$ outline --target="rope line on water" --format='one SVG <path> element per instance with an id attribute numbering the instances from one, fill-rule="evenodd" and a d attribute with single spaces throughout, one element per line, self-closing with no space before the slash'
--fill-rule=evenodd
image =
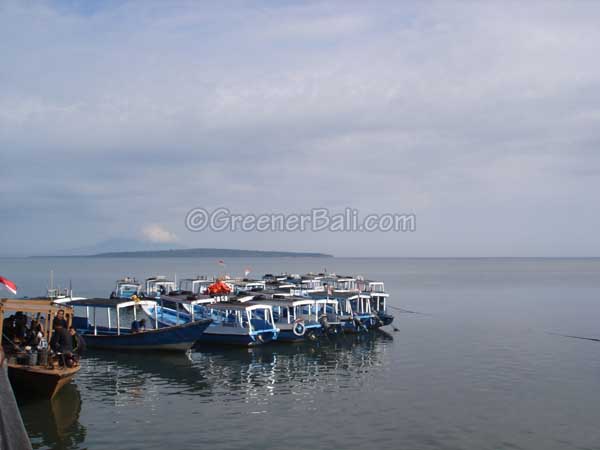
<path id="1" fill-rule="evenodd" d="M 596 342 L 600 342 L 600 339 L 596 338 L 583 337 L 581 336 L 568 335 L 557 333 L 549 332 L 546 334 L 570 338 L 585 340 L 593 341 Z"/>
<path id="2" fill-rule="evenodd" d="M 415 311 L 393 306 L 394 305 L 389 305 L 386 307 L 402 312 L 421 315 L 431 316 L 431 314 Z"/>

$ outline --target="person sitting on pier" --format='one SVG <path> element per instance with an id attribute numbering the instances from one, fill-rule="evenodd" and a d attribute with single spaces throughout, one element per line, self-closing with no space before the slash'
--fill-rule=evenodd
<path id="1" fill-rule="evenodd" d="M 132 323 L 131 328 L 131 332 L 134 333 L 139 333 L 145 331 L 145 319 L 142 319 L 138 321 L 134 320 Z"/>

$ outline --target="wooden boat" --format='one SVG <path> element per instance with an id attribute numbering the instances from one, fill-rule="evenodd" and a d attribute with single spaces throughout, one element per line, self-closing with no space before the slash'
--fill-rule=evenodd
<path id="1" fill-rule="evenodd" d="M 42 397 L 47 398 L 52 398 L 59 392 L 61 388 L 70 382 L 76 373 L 80 370 L 80 366 L 70 367 L 59 367 L 54 363 L 50 368 L 39 366 L 32 366 L 13 363 L 8 363 L 8 375 L 14 390 L 21 394 L 37 394 Z"/>
<path id="2" fill-rule="evenodd" d="M 90 299 L 73 301 L 69 304 L 77 309 L 77 316 L 74 322 L 75 326 L 83 337 L 89 348 L 98 348 L 115 350 L 158 351 L 187 351 L 200 339 L 212 320 L 206 318 L 179 325 L 164 327 L 159 327 L 157 305 L 156 300 L 133 298 L 135 299 Z M 137 320 L 138 307 L 153 308 L 154 314 L 153 321 L 153 328 L 140 332 L 135 333 L 128 327 L 123 327 L 121 318 L 122 310 L 130 308 L 132 312 L 128 319 Z M 79 314 L 81 310 L 85 310 L 85 316 Z M 113 328 L 113 316 L 117 325 Z"/>
<path id="3" fill-rule="evenodd" d="M 51 398 L 58 393 L 63 386 L 70 382 L 75 375 L 80 369 L 78 365 L 71 367 L 61 366 L 56 358 L 49 355 L 47 363 L 43 365 L 33 364 L 34 359 L 29 357 L 24 351 L 19 342 L 10 341 L 3 334 L 3 322 L 0 322 L 0 339 L 8 359 L 8 376 L 15 391 L 20 394 L 34 395 Z M 68 324 L 70 325 L 73 317 L 73 310 L 68 306 L 56 305 L 49 299 L 2 299 L 0 303 L 0 317 L 4 318 L 6 313 L 17 312 L 34 316 L 43 324 L 45 341 L 50 342 L 53 332 L 52 323 L 59 310 L 63 310 Z"/>

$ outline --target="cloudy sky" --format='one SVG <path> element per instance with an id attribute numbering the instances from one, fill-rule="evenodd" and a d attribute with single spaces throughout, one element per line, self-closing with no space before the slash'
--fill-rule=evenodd
<path id="1" fill-rule="evenodd" d="M 345 256 L 587 256 L 600 255 L 600 27 L 600 2 L 505 2 L 225 1 L 221 2 L 35 1 L 0 1 L 0 255 L 21 255 L 58 252 L 113 239 L 132 239 L 186 246 L 322 251 Z M 418 230 L 412 233 L 191 233 L 183 226 L 187 210 L 196 207 L 226 207 L 238 213 L 300 213 L 325 206 L 337 212 L 348 206 L 365 213 L 415 213 Z"/>

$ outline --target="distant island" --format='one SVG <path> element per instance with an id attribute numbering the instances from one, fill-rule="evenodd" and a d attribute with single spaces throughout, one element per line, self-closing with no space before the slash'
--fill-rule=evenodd
<path id="1" fill-rule="evenodd" d="M 211 257 L 218 258 L 241 257 L 315 257 L 324 258 L 333 257 L 333 255 L 313 252 L 296 252 L 274 251 L 245 250 L 233 249 L 200 248 L 192 249 L 153 250 L 139 251 L 107 252 L 90 255 L 82 255 L 87 257 L 104 258 L 153 257 Z"/>

